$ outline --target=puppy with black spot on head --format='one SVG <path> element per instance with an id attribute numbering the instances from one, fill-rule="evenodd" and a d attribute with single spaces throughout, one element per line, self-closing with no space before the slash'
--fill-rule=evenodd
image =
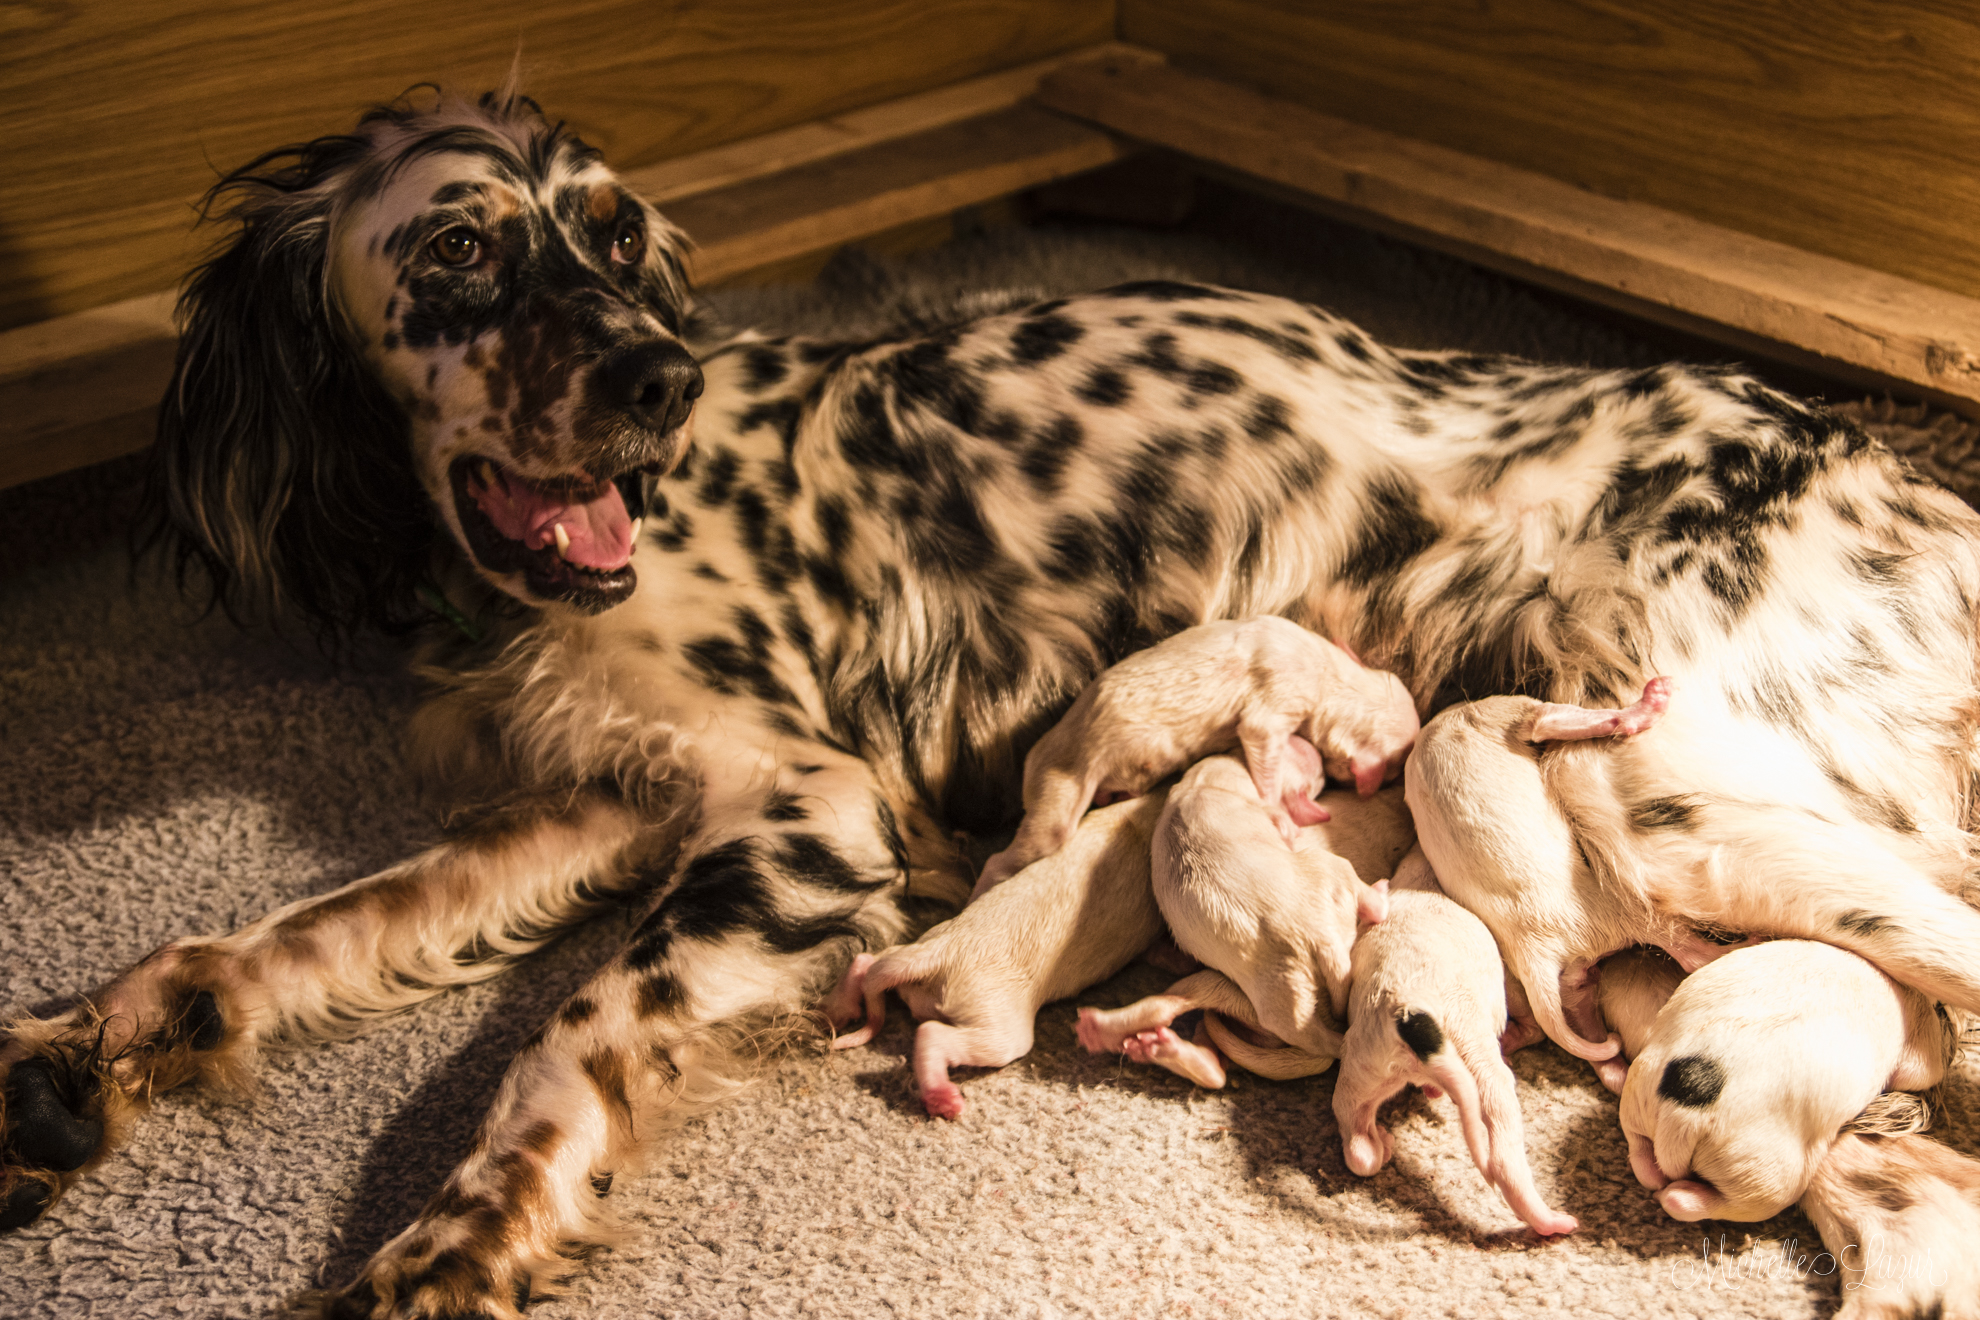
<path id="1" fill-rule="evenodd" d="M 1408 691 L 1395 675 L 1364 667 L 1342 648 L 1283 618 L 1268 616 L 1192 627 L 1111 667 L 1084 690 L 1064 717 L 1026 755 L 1023 780 L 1024 817 L 1010 846 L 987 861 L 974 892 L 978 895 L 1063 845 L 1083 812 L 1095 801 L 1135 795 L 1203 757 L 1238 746 L 1278 834 L 1290 844 L 1297 827 L 1325 819 L 1304 791 L 1288 788 L 1284 766 L 1288 739 L 1297 733 L 1319 750 L 1328 776 L 1367 795 L 1399 775 L 1419 728 L 1418 712 Z"/>
<path id="2" fill-rule="evenodd" d="M 1838 1320 L 1909 1320 L 1923 1314 L 1945 1320 L 1980 1320 L 1980 1257 L 1971 1247 L 1980 1237 L 1980 1163 L 1921 1133 L 1931 1124 L 1931 1107 L 1919 1096 L 1886 1090 L 1850 1119 L 1814 1163 L 1798 1204 L 1818 1230 L 1845 1285 Z M 1638 947 L 1601 963 L 1598 996 L 1604 1019 L 1620 1036 L 1625 1057 L 1639 1060 L 1662 1027 L 1660 1014 L 1686 977 L 1676 962 L 1659 950 Z M 1795 960 L 1810 977 L 1855 956 L 1825 945 L 1780 940 L 1765 959 L 1722 959 L 1713 981 L 1752 983 L 1781 960 Z M 1760 1024 L 1708 1040 L 1707 1033 L 1692 1034 L 1683 1048 L 1698 1052 L 1671 1077 L 1670 1091 L 1679 1092 L 1754 1043 L 1768 1028 Z M 1798 1109 L 1801 1084 L 1793 1079 L 1781 1086 L 1780 1069 L 1797 1079 L 1806 1067 L 1827 1068 L 1821 1060 L 1803 1061 L 1782 1054 L 1793 1042 L 1774 1039 L 1762 1058 L 1738 1062 L 1778 1088 L 1780 1107 Z M 1892 1080 L 1915 1082 L 1935 1075 L 1934 1067 L 1915 1065 L 1935 1044 L 1911 992 L 1896 988 L 1908 1029 L 1925 1037 L 1903 1042 L 1913 1056 Z M 1853 988 L 1877 982 L 1859 975 L 1823 993 L 1831 1005 L 1826 1015 L 1818 1005 L 1811 1032 L 1826 1032 L 1837 1007 L 1847 1012 Z M 1727 1122 L 1737 1098 L 1722 1094 L 1701 1111 L 1724 1107 Z M 1664 1090 L 1664 1079 L 1645 1068 L 1643 1090 Z M 1722 1155 L 1701 1157 L 1694 1151 L 1692 1163 L 1728 1163 Z M 1890 998 L 1879 992 L 1868 1001 L 1875 1014 Z"/>
<path id="3" fill-rule="evenodd" d="M 1370 1177 L 1389 1162 L 1394 1140 L 1379 1122 L 1379 1106 L 1412 1083 L 1434 1098 L 1447 1092 L 1458 1111 L 1466 1144 L 1479 1171 L 1521 1219 L 1542 1236 L 1570 1233 L 1579 1225 L 1573 1217 L 1550 1208 L 1539 1193 L 1525 1157 L 1523 1127 L 1514 1078 L 1501 1053 L 1500 1041 L 1508 1025 L 1506 973 L 1494 939 L 1480 920 L 1444 895 L 1421 849 L 1414 849 L 1395 871 L 1386 920 L 1364 929 L 1354 945 L 1349 1023 L 1332 1103 L 1349 1170 Z"/>
<path id="4" fill-rule="evenodd" d="M 1628 1070 L 1619 1112 L 1634 1172 L 1673 1219 L 1755 1221 L 1768 1218 L 1800 1200 L 1843 1127 L 1882 1092 L 1923 1090 L 1941 1081 L 1955 1043 L 1947 1021 L 1929 1001 L 1847 950 L 1812 941 L 1780 940 L 1737 949 L 1685 977 L 1655 1015 Z M 1605 1001 L 1605 1010 L 1626 1022 L 1625 1041 L 1638 1032 L 1655 993 Z"/>

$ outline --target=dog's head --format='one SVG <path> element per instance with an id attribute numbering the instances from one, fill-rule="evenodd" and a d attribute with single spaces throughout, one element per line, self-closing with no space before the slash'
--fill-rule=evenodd
<path id="1" fill-rule="evenodd" d="M 617 180 L 593 151 L 511 91 L 468 104 L 433 96 L 370 111 L 353 132 L 270 153 L 224 179 L 213 194 L 237 229 L 185 288 L 178 369 L 161 414 L 151 497 L 154 531 L 177 544 L 181 566 L 201 562 L 227 607 L 288 600 L 333 629 L 414 620 L 413 590 L 431 570 L 438 528 L 491 584 L 525 603 L 602 610 L 628 597 L 635 586 L 631 555 L 648 479 L 676 464 L 686 447 L 701 373 L 681 340 L 687 300 L 683 236 Z"/>

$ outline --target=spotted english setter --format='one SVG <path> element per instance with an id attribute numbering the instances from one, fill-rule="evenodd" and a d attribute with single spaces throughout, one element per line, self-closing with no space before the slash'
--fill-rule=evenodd
<path id="1" fill-rule="evenodd" d="M 1010 827 L 1024 753 L 1100 669 L 1186 626 L 1258 615 L 1287 616 L 1402 677 L 1422 714 L 1490 693 L 1614 705 L 1667 674 L 1703 715 L 1682 725 L 1687 797 L 1620 804 L 1628 827 L 1597 841 L 1755 838 L 1717 822 L 1755 818 L 1800 842 L 1777 875 L 1778 932 L 1843 943 L 1937 1000 L 1980 1012 L 1980 913 L 1968 907 L 1976 758 L 1980 518 L 1848 423 L 1727 369 L 1600 371 L 1449 352 L 1396 352 L 1314 306 L 1222 289 L 1149 281 L 854 343 L 716 332 L 694 307 L 682 234 L 532 103 L 507 91 L 472 104 L 426 96 L 367 113 L 352 132 L 269 153 L 218 185 L 230 235 L 185 287 L 177 370 L 162 408 L 149 510 L 154 540 L 241 618 L 279 607 L 335 638 L 416 629 L 430 693 L 410 737 L 459 804 L 443 841 L 387 870 L 274 911 L 231 934 L 189 935 L 158 950 L 57 1018 L 15 1022 L 6 1040 L 0 1226 L 24 1225 L 112 1150 L 160 1089 L 244 1078 L 264 1043 L 335 1037 L 440 990 L 488 976 L 604 904 L 642 913 L 625 946 L 519 1051 L 467 1156 L 419 1215 L 322 1308 L 333 1317 L 510 1317 L 608 1231 L 614 1174 L 637 1167 L 674 1121 L 745 1083 L 754 1042 L 805 1015 L 859 953 L 907 940 L 965 900 L 974 878 L 955 835 Z M 1715 844 L 1699 867 L 1769 867 L 1773 856 Z M 1691 920 L 1650 906 L 1643 923 Z"/>

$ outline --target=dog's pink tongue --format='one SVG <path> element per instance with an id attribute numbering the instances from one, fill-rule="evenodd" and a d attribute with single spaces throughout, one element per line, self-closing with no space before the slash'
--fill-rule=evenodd
<path id="1" fill-rule="evenodd" d="M 624 566 L 631 558 L 633 537 L 631 519 L 616 485 L 604 481 L 588 497 L 567 491 L 549 491 L 507 473 L 495 472 L 491 482 L 475 481 L 471 494 L 500 533 L 533 549 L 556 546 L 558 526 L 569 539 L 561 557 L 571 563 L 598 570 L 614 570 Z"/>

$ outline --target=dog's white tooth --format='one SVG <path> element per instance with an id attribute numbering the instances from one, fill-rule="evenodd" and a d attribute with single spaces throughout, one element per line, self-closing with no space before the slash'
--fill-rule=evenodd
<path id="1" fill-rule="evenodd" d="M 630 539 L 636 542 L 640 534 L 643 522 L 643 518 L 636 518 L 632 520 L 630 528 Z"/>
<path id="2" fill-rule="evenodd" d="M 493 464 L 488 460 L 484 459 L 480 461 L 479 474 L 484 485 L 492 487 L 496 480 L 496 471 Z"/>
<path id="3" fill-rule="evenodd" d="M 553 525 L 553 531 L 558 551 L 560 557 L 566 557 L 571 543 L 570 537 L 561 523 Z"/>

